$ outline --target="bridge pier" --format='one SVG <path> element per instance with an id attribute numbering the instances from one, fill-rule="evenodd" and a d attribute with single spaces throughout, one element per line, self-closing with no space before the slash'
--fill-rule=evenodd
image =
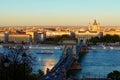
<path id="1" fill-rule="evenodd" d="M 51 69 L 47 68 L 46 73 L 47 74 L 51 71 L 49 70 Z"/>
<path id="2" fill-rule="evenodd" d="M 77 52 L 76 51 L 76 43 L 77 45 L 76 41 L 72 40 L 67 40 L 62 43 L 65 45 L 64 55 L 63 53 L 63 57 L 64 59 L 67 55 L 67 49 L 70 48 L 72 49 L 72 56 L 74 60 L 71 66 L 70 65 L 70 69 L 81 69 L 81 66 L 78 62 L 79 57 Z"/>
<path id="3" fill-rule="evenodd" d="M 75 60 L 70 67 L 70 71 L 71 70 L 81 69 L 81 65 L 79 64 L 77 60 Z"/>

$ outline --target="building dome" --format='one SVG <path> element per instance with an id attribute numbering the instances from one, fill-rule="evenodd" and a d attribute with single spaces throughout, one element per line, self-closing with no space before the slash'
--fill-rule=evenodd
<path id="1" fill-rule="evenodd" d="M 93 25 L 98 25 L 96 20 L 95 19 Z"/>
<path id="2" fill-rule="evenodd" d="M 92 26 L 90 23 L 88 27 L 89 31 L 99 31 L 100 29 L 100 23 L 99 25 L 95 19 Z"/>

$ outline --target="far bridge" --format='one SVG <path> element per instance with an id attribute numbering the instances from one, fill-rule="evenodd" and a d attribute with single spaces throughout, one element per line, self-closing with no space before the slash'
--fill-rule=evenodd
<path id="1" fill-rule="evenodd" d="M 64 41 L 63 43 L 65 46 L 63 53 L 60 59 L 56 65 L 49 71 L 49 68 L 46 75 L 41 78 L 37 79 L 40 80 L 66 80 L 66 72 L 70 69 L 81 69 L 80 63 L 79 65 L 77 62 L 77 61 L 79 58 L 79 53 L 82 48 L 83 44 L 82 42 L 78 45 L 76 45 L 76 41 Z"/>

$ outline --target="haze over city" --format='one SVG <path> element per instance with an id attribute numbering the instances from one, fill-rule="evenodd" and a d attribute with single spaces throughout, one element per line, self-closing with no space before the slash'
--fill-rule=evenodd
<path id="1" fill-rule="evenodd" d="M 0 0 L 0 26 L 88 26 L 88 23 L 93 21 L 95 18 L 99 23 L 100 21 L 101 26 L 120 26 L 120 9 L 119 11 L 120 5 L 119 7 L 120 1 L 118 0 Z"/>

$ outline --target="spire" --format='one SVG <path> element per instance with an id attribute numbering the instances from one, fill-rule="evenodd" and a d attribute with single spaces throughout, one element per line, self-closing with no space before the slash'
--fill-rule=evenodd
<path id="1" fill-rule="evenodd" d="M 98 25 L 96 20 L 95 18 L 93 25 Z"/>

